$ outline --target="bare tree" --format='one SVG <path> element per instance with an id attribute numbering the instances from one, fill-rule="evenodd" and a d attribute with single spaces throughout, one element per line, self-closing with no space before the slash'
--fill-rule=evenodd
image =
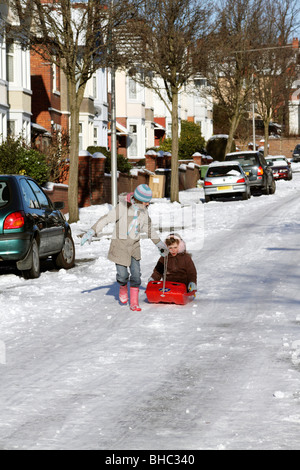
<path id="1" fill-rule="evenodd" d="M 253 58 L 253 70 L 254 86 L 253 88 L 257 111 L 261 117 L 264 124 L 264 151 L 265 157 L 268 153 L 269 125 L 281 108 L 285 110 L 287 106 L 292 85 L 295 78 L 296 53 L 289 41 L 295 25 L 294 19 L 297 15 L 297 0 L 265 0 L 264 9 L 260 14 L 263 19 L 261 35 L 263 39 L 264 45 L 258 50 Z"/>
<path id="2" fill-rule="evenodd" d="M 220 109 L 224 109 L 229 121 L 229 134 L 225 153 L 231 150 L 235 132 L 243 116 L 247 113 L 252 91 L 252 48 L 256 48 L 260 43 L 261 18 L 262 0 L 221 0 L 218 7 L 216 28 L 214 34 L 211 38 L 211 51 L 210 59 L 207 63 L 207 76 L 212 87 L 214 98 Z"/>
<path id="3" fill-rule="evenodd" d="M 178 139 L 179 125 L 178 106 L 179 94 L 190 78 L 201 72 L 204 68 L 204 59 L 207 49 L 207 40 L 210 24 L 211 8 L 209 0 L 152 0 L 151 2 L 146 0 L 141 5 L 134 20 L 128 23 L 127 28 L 128 33 L 132 66 L 131 70 L 137 81 L 142 81 L 145 86 L 154 90 L 165 104 L 172 117 L 172 148 L 171 177 L 171 201 L 179 201 L 178 162 Z"/>
<path id="4" fill-rule="evenodd" d="M 108 47 L 111 40 L 110 30 L 124 21 L 133 14 L 130 6 L 131 0 L 114 0 L 114 8 L 109 7 L 113 4 L 104 0 L 87 0 L 75 2 L 71 0 L 10 0 L 13 10 L 18 21 L 19 27 L 15 25 L 11 34 L 21 42 L 24 47 L 29 47 L 49 62 L 58 65 L 66 76 L 71 119 L 70 140 L 70 162 L 68 198 L 69 206 L 69 222 L 75 222 L 79 219 L 78 202 L 78 165 L 79 143 L 79 114 L 87 82 L 98 68 L 109 65 L 111 48 Z"/>

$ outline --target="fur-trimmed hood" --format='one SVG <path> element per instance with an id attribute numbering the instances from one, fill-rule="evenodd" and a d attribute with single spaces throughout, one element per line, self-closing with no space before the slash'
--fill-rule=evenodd
<path id="1" fill-rule="evenodd" d="M 179 234 L 175 233 L 171 233 L 166 239 L 173 238 L 179 241 L 179 250 L 178 252 L 179 254 L 187 252 L 186 251 L 186 244 L 184 240 L 183 240 Z"/>

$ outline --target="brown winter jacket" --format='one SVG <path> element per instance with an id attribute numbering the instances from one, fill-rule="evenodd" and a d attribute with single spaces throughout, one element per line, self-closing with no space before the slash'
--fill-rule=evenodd
<path id="1" fill-rule="evenodd" d="M 167 273 L 166 280 L 170 282 L 175 282 L 184 283 L 187 287 L 190 282 L 197 284 L 197 272 L 194 264 L 190 255 L 184 251 L 184 252 L 179 253 L 175 256 L 170 255 L 169 253 L 168 258 Z M 162 279 L 164 274 L 164 259 L 165 258 L 161 257 L 158 262 L 151 276 L 153 280 L 158 281 Z"/>

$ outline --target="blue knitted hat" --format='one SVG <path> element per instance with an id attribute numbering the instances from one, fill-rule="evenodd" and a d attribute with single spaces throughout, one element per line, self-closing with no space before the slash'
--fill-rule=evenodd
<path id="1" fill-rule="evenodd" d="M 135 189 L 134 194 L 134 198 L 139 201 L 143 202 L 148 203 L 151 201 L 152 197 L 152 191 L 149 187 L 149 186 L 145 184 L 141 184 Z"/>

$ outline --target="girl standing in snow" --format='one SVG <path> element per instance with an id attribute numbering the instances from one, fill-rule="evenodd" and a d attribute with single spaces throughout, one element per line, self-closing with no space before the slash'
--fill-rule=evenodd
<path id="1" fill-rule="evenodd" d="M 186 244 L 178 234 L 170 234 L 165 241 L 169 251 L 167 269 L 166 281 L 171 282 L 176 282 L 185 284 L 189 292 L 196 291 L 197 289 L 197 271 L 190 255 L 186 251 Z M 164 259 L 160 258 L 151 276 L 150 281 L 159 281 L 164 275 Z"/>
<path id="2" fill-rule="evenodd" d="M 120 195 L 117 207 L 112 209 L 108 214 L 100 218 L 88 232 L 82 236 L 81 246 L 87 241 L 91 243 L 92 237 L 99 234 L 108 223 L 116 222 L 108 255 L 108 259 L 116 264 L 117 276 L 117 281 L 120 285 L 119 294 L 119 299 L 122 304 L 128 303 L 128 289 L 127 284 L 130 280 L 130 309 L 134 311 L 140 311 L 139 300 L 139 289 L 141 282 L 140 262 L 141 258 L 140 239 L 140 233 L 144 231 L 157 247 L 163 256 L 167 256 L 168 252 L 167 246 L 161 241 L 159 236 L 153 228 L 147 209 L 152 198 L 152 192 L 148 185 L 142 184 L 135 189 L 134 193 L 124 194 Z"/>

